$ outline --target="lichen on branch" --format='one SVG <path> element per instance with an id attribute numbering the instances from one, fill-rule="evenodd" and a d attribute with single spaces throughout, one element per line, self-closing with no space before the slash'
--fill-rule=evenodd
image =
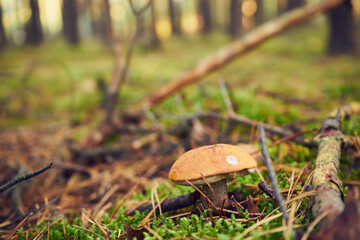
<path id="1" fill-rule="evenodd" d="M 338 172 L 340 163 L 341 149 L 344 140 L 344 136 L 340 129 L 341 125 L 341 115 L 339 111 L 335 117 L 329 117 L 323 121 L 321 128 L 316 138 L 318 145 L 318 155 L 316 159 L 313 174 L 312 185 L 316 192 L 313 200 L 312 213 L 315 218 L 325 212 L 328 212 L 328 217 L 323 221 L 328 221 L 338 216 L 344 210 L 343 193 L 342 184 L 338 177 Z"/>

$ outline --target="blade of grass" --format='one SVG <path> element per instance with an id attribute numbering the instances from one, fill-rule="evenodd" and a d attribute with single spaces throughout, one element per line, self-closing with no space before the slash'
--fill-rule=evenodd
<path id="1" fill-rule="evenodd" d="M 244 237 L 249 233 L 254 230 L 258 227 L 267 222 L 269 222 L 277 218 L 282 216 L 283 214 L 282 212 L 277 214 L 262 220 L 256 223 L 248 228 L 242 233 L 238 236 L 233 239 L 240 239 Z"/>
<path id="2" fill-rule="evenodd" d="M 98 234 L 87 229 L 76 225 L 72 225 L 73 227 L 83 230 L 92 234 L 100 238 L 101 239 L 106 239 L 104 237 Z"/>
<path id="3" fill-rule="evenodd" d="M 10 240 L 15 233 L 16 233 L 18 229 L 24 225 L 24 223 L 32 216 L 26 216 L 11 232 L 6 236 L 5 240 Z"/>
<path id="4" fill-rule="evenodd" d="M 89 221 L 95 224 L 105 236 L 107 240 L 111 240 L 111 238 L 108 233 L 104 228 L 104 227 L 99 224 L 95 219 L 90 216 L 86 210 L 87 209 L 83 209 L 84 216 L 89 220 L 87 221 Z"/>
<path id="5" fill-rule="evenodd" d="M 147 230 L 155 237 L 160 240 L 164 239 L 150 227 L 147 225 L 143 225 L 143 227 Z"/>
<path id="6" fill-rule="evenodd" d="M 285 202 L 287 202 L 290 198 L 292 194 L 293 190 L 294 186 L 295 188 L 295 184 L 294 181 L 295 183 L 294 177 L 295 179 L 295 173 L 293 169 L 292 174 L 290 180 L 290 185 L 287 197 Z"/>
<path id="7" fill-rule="evenodd" d="M 157 202 L 159 203 L 160 202 L 159 197 L 157 191 L 158 184 L 157 182 L 154 188 L 154 195 L 156 199 Z M 162 211 L 161 204 L 158 205 L 160 215 L 162 215 Z"/>
<path id="8" fill-rule="evenodd" d="M 243 239 L 246 240 L 251 240 L 258 237 L 263 236 L 270 234 L 279 232 L 283 231 L 288 227 L 286 226 L 283 226 L 276 228 L 265 231 L 264 231 L 260 233 L 255 236 L 251 236 L 247 238 Z M 299 228 L 305 226 L 303 225 L 294 225 L 293 227 L 294 229 Z"/>
<path id="9" fill-rule="evenodd" d="M 165 199 L 168 199 L 166 198 L 170 195 L 169 194 L 165 196 L 161 201 L 162 202 L 158 202 L 148 214 L 141 222 L 138 226 L 141 227 L 147 223 L 148 220 L 149 222 L 150 217 L 156 209 L 156 207 L 162 204 Z"/>

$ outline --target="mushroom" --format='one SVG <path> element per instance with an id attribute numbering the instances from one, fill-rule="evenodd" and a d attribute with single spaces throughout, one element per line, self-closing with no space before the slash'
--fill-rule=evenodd
<path id="1" fill-rule="evenodd" d="M 201 190 L 210 200 L 218 208 L 222 207 L 227 208 L 231 206 L 232 202 L 229 198 L 227 188 L 226 179 L 231 179 L 237 177 L 244 176 L 254 171 L 257 166 L 257 162 L 244 150 L 237 146 L 226 144 L 217 144 L 213 145 L 204 146 L 188 151 L 178 158 L 171 168 L 169 174 L 169 179 L 175 183 L 181 185 L 190 185 L 187 181 L 196 186 L 202 186 Z M 206 207 L 207 199 L 201 196 L 201 203 Z M 204 179 L 205 178 L 210 184 L 214 191 L 215 195 Z"/>

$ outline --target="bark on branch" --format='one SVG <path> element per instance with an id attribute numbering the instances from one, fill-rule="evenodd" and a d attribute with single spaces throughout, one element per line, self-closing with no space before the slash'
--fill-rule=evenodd
<path id="1" fill-rule="evenodd" d="M 263 42 L 268 39 L 298 24 L 305 22 L 313 17 L 334 7 L 340 4 L 344 0 L 325 0 L 318 3 L 310 4 L 302 8 L 299 8 L 282 15 L 276 19 L 268 22 L 258 27 L 251 32 L 247 34 L 242 38 L 219 50 L 213 54 L 202 60 L 194 67 L 178 76 L 169 83 L 159 89 L 159 90 L 142 101 L 140 107 L 145 108 L 150 108 L 159 103 L 172 94 L 182 88 L 198 81 L 205 75 L 222 67 L 239 56 L 249 51 Z"/>
<path id="2" fill-rule="evenodd" d="M 360 114 L 360 103 L 358 102 L 352 102 L 350 103 L 342 106 L 337 109 L 334 109 L 330 114 L 331 117 L 335 117 L 339 110 L 343 121 L 343 119 L 345 119 L 349 118 L 354 115 L 359 114 Z"/>
<path id="3" fill-rule="evenodd" d="M 33 172 L 24 174 L 17 177 L 11 180 L 5 184 L 1 186 L 0 187 L 0 193 L 21 182 L 36 176 L 46 171 L 52 167 L 53 163 L 51 161 L 50 163 L 40 169 L 37 170 Z"/>
<path id="4" fill-rule="evenodd" d="M 312 213 L 315 218 L 325 212 L 329 213 L 323 222 L 326 222 L 336 218 L 344 209 L 344 204 L 342 184 L 338 177 L 338 172 L 340 163 L 341 149 L 343 142 L 344 136 L 340 129 L 341 125 L 341 115 L 339 111 L 335 117 L 330 117 L 324 120 L 321 128 L 317 136 L 318 146 L 318 155 L 315 162 L 315 167 L 313 175 L 312 184 L 316 192 L 313 200 Z"/>
<path id="5" fill-rule="evenodd" d="M 198 191 L 197 191 L 187 194 L 180 195 L 172 198 L 166 199 L 160 204 L 160 205 L 162 212 L 166 212 L 180 209 L 193 205 L 199 200 L 201 195 Z M 145 211 L 151 211 L 153 208 L 153 204 L 146 204 L 148 205 L 143 205 L 133 210 L 128 213 L 130 216 L 135 215 L 137 210 L 141 213 Z M 235 190 L 229 193 L 228 192 L 229 198 L 233 198 L 237 201 L 240 202 L 244 200 L 242 196 L 241 191 L 240 189 L 235 189 Z M 155 205 L 157 205 L 157 202 L 155 202 Z"/>

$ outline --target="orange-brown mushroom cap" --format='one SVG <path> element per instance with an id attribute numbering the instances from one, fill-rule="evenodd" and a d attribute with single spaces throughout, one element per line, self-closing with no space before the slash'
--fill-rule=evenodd
<path id="1" fill-rule="evenodd" d="M 171 168 L 169 174 L 169 179 L 178 184 L 183 185 L 188 185 L 185 179 L 196 185 L 203 185 L 207 183 L 202 179 L 202 174 L 210 183 L 219 181 L 228 178 L 233 178 L 246 175 L 253 171 L 257 166 L 257 162 L 243 149 L 237 146 L 226 144 L 217 144 L 200 147 L 189 151 L 178 158 Z"/>

